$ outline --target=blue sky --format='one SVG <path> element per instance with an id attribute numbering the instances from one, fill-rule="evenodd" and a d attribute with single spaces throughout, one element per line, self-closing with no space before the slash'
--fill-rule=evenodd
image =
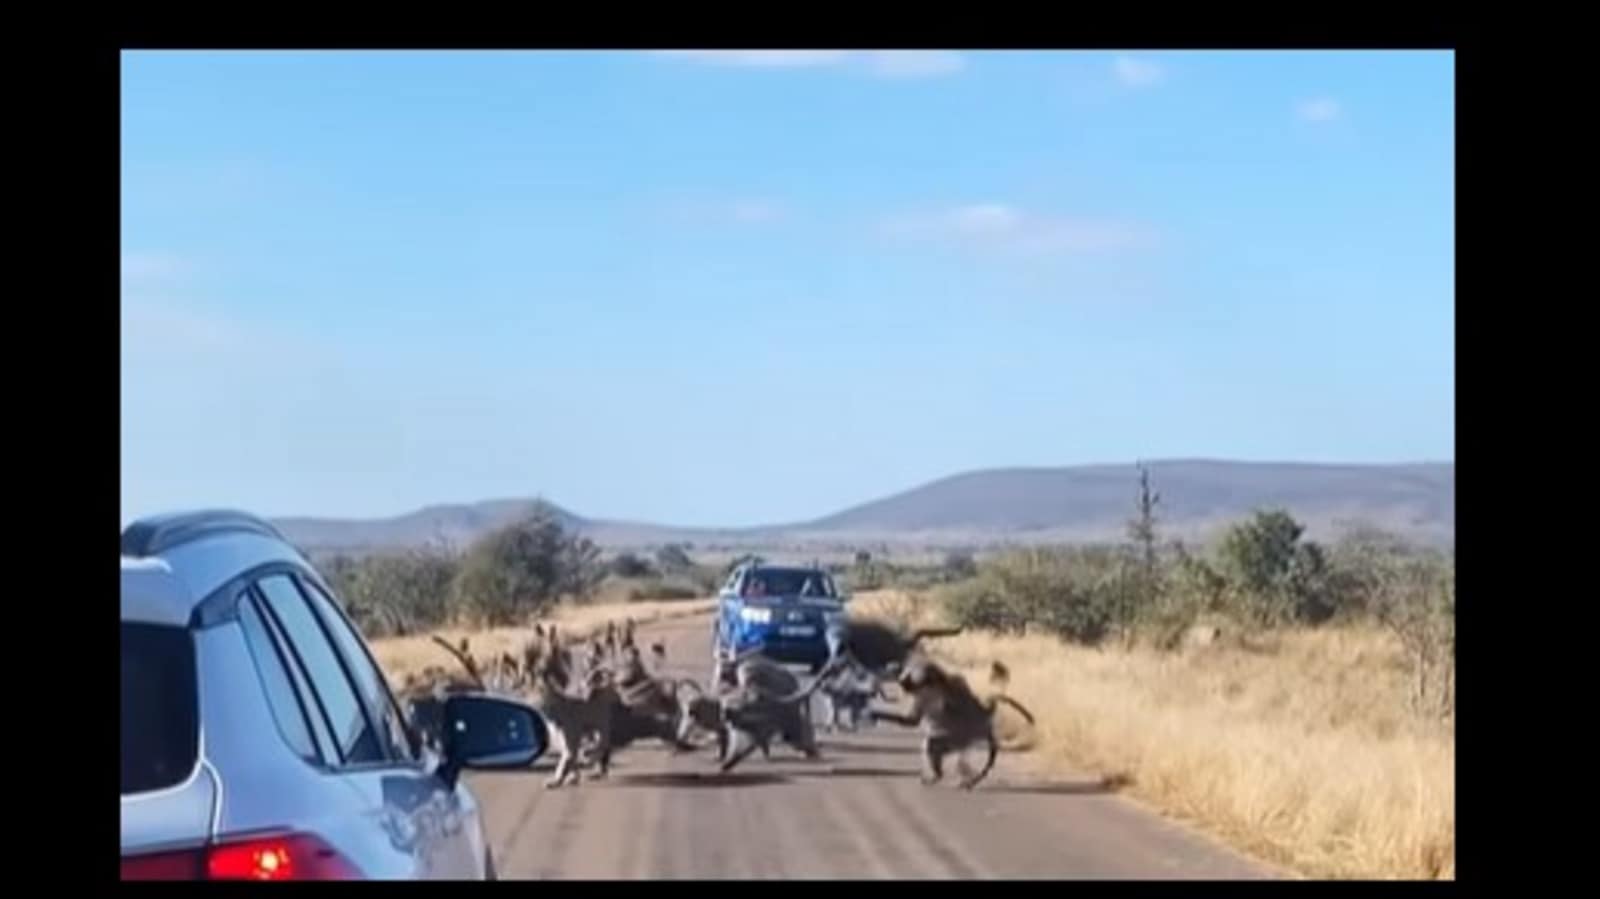
<path id="1" fill-rule="evenodd" d="M 737 525 L 803 519 L 965 469 L 1182 457 L 1384 462 L 1454 459 L 1454 71 L 1450 53 L 688 51 L 677 53 L 132 53 L 122 60 L 122 500 L 124 517 L 191 506 L 234 505 L 267 514 L 388 515 L 432 503 L 542 494 L 582 514 L 693 525 Z"/>

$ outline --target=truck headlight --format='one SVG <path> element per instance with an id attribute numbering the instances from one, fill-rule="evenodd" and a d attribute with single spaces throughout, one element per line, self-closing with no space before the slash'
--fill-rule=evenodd
<path id="1" fill-rule="evenodd" d="M 751 623 L 764 624 L 770 623 L 772 616 L 772 610 L 767 608 L 745 607 L 740 610 L 740 617 L 744 620 Z"/>

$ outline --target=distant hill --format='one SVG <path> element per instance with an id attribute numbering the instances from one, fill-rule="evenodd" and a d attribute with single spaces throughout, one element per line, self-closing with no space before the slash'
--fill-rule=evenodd
<path id="1" fill-rule="evenodd" d="M 521 500 L 497 500 L 468 504 L 435 505 L 396 517 L 377 519 L 341 519 L 302 517 L 283 518 L 272 521 L 288 539 L 306 549 L 357 551 L 423 545 L 434 541 L 463 545 L 483 534 L 510 523 L 531 512 L 540 499 Z M 552 503 L 546 503 L 565 527 L 583 529 L 589 524 L 586 520 Z"/>
<path id="2" fill-rule="evenodd" d="M 306 517 L 284 517 L 272 521 L 294 544 L 313 552 L 344 552 L 355 553 L 439 544 L 464 546 L 478 537 L 522 518 L 542 504 L 551 509 L 563 526 L 586 534 L 603 546 L 629 546 L 712 539 L 737 540 L 742 532 L 686 528 L 585 518 L 547 500 L 529 498 L 482 501 L 477 503 L 435 505 L 395 517 L 376 519 L 345 519 Z"/>
<path id="3" fill-rule="evenodd" d="M 982 544 L 1052 540 L 1083 541 L 1117 539 L 1131 513 L 1137 486 L 1137 468 L 1131 464 L 983 470 L 956 475 L 808 522 L 739 529 L 696 529 L 586 518 L 551 504 L 564 524 L 588 534 L 603 546 L 635 546 L 674 541 L 751 545 L 868 541 L 885 543 Z M 1355 523 L 1377 526 L 1423 542 L 1444 543 L 1453 540 L 1455 505 L 1454 464 L 1354 465 L 1186 460 L 1148 462 L 1153 485 L 1163 498 L 1159 509 L 1166 534 L 1199 539 L 1261 507 L 1287 507 L 1316 536 L 1327 537 Z M 364 520 L 285 518 L 275 522 L 291 540 L 310 550 L 358 552 L 418 545 L 442 539 L 461 545 L 530 511 L 539 500 L 522 499 L 427 507 L 395 518 Z"/>
<path id="4" fill-rule="evenodd" d="M 1196 534 L 1235 520 L 1260 507 L 1285 507 L 1316 532 L 1327 532 L 1358 521 L 1434 542 L 1453 537 L 1455 505 L 1454 463 L 1402 465 L 1349 465 L 1172 460 L 1147 463 L 1154 489 L 1161 495 L 1159 514 L 1169 529 Z M 1100 465 L 1075 467 L 996 469 L 960 474 L 831 515 L 797 528 L 808 532 L 839 533 L 1018 535 L 1038 531 L 1095 539 L 1118 535 L 1132 511 L 1138 473 L 1133 465 Z"/>

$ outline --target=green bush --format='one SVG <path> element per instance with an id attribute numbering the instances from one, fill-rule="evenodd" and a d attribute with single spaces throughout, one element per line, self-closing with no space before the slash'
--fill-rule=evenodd
<path id="1" fill-rule="evenodd" d="M 354 623 L 369 637 L 399 636 L 443 625 L 453 617 L 455 609 L 451 601 L 451 585 L 459 570 L 459 558 L 434 550 L 417 550 L 398 554 L 373 555 L 358 559 L 338 555 L 321 566 L 324 575 L 343 602 Z"/>
<path id="2" fill-rule="evenodd" d="M 1116 552 L 1100 548 L 1031 548 L 1013 551 L 980 565 L 977 578 L 945 589 L 945 612 L 953 621 L 967 627 L 992 629 L 1004 632 L 1042 631 L 1091 645 L 1104 639 L 1112 623 L 1112 616 L 1127 585 L 1123 562 Z"/>
<path id="3" fill-rule="evenodd" d="M 651 578 L 629 588 L 627 595 L 629 601 L 648 601 L 687 600 L 703 598 L 707 593 L 695 584 L 679 580 L 665 580 L 658 578 Z"/>
<path id="4" fill-rule="evenodd" d="M 662 572 L 669 574 L 673 574 L 691 570 L 696 567 L 694 562 L 684 547 L 677 544 L 668 544 L 658 549 L 656 553 L 656 563 Z"/>
<path id="5" fill-rule="evenodd" d="M 978 568 L 972 553 L 964 551 L 952 551 L 946 553 L 942 565 L 943 573 L 947 581 L 958 581 L 977 576 Z"/>
<path id="6" fill-rule="evenodd" d="M 967 628 L 993 631 L 1004 634 L 1022 633 L 1028 622 L 1020 604 L 1003 594 L 992 578 L 978 577 L 950 587 L 941 593 L 946 616 L 954 623 Z"/>
<path id="7" fill-rule="evenodd" d="M 1235 588 L 1233 594 L 1244 617 L 1257 625 L 1273 626 L 1296 622 L 1317 624 L 1328 620 L 1338 613 L 1346 597 L 1320 545 L 1303 539 L 1304 527 L 1284 510 L 1263 510 L 1255 513 L 1252 518 L 1229 529 L 1217 550 L 1224 573 Z"/>
<path id="8" fill-rule="evenodd" d="M 622 578 L 638 578 L 655 577 L 657 572 L 648 561 L 630 552 L 624 552 L 614 557 L 609 566 L 612 573 Z"/>
<path id="9" fill-rule="evenodd" d="M 715 566 L 705 565 L 696 563 L 684 572 L 680 576 L 696 587 L 702 596 L 710 596 L 716 593 L 727 578 Z"/>
<path id="10" fill-rule="evenodd" d="M 545 610 L 564 594 L 587 600 L 603 574 L 598 562 L 598 549 L 591 541 L 568 532 L 552 511 L 540 505 L 525 519 L 495 531 L 475 542 L 467 551 L 454 584 L 455 604 L 491 626 L 519 623 Z"/>
<path id="11" fill-rule="evenodd" d="M 1389 535 L 1368 530 L 1348 535 L 1334 550 L 1332 563 L 1348 609 L 1371 617 L 1395 634 L 1405 651 L 1412 679 L 1410 696 L 1416 712 L 1444 718 L 1454 713 L 1455 659 L 1455 571 L 1452 557 L 1442 552 L 1412 547 Z"/>

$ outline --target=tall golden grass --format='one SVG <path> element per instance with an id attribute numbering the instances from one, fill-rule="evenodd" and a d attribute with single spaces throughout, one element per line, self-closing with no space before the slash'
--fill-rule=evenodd
<path id="1" fill-rule="evenodd" d="M 488 629 L 446 628 L 420 635 L 372 640 L 371 644 L 375 658 L 393 684 L 401 683 L 407 673 L 419 673 L 429 665 L 440 665 L 454 671 L 458 664 L 445 650 L 434 643 L 432 637 L 437 635 L 454 644 L 463 637 L 469 639 L 473 655 L 479 657 L 496 657 L 503 652 L 517 653 L 534 632 L 531 624 L 526 627 L 508 627 Z M 562 635 L 582 640 L 603 629 L 607 621 L 621 622 L 629 616 L 638 624 L 706 613 L 715 605 L 711 600 L 605 603 L 559 606 L 544 620 L 545 624 L 555 624 Z"/>
<path id="2" fill-rule="evenodd" d="M 1004 637 L 978 632 L 932 642 L 930 650 L 982 684 L 991 660 L 1002 659 L 1012 672 L 1009 692 L 1037 713 L 1037 759 L 1047 770 L 1087 769 L 1128 783 L 1128 793 L 1264 859 L 1315 878 L 1453 879 L 1455 871 L 1454 729 L 1413 716 L 1408 706 L 1404 656 L 1391 636 L 1374 628 L 1350 626 L 1285 631 L 1248 644 L 1226 638 L 1209 646 L 1169 654 L 1147 649 L 1088 649 L 1043 636 Z M 937 621 L 937 607 L 927 600 L 888 591 L 858 596 L 852 614 L 873 615 L 910 624 Z"/>

